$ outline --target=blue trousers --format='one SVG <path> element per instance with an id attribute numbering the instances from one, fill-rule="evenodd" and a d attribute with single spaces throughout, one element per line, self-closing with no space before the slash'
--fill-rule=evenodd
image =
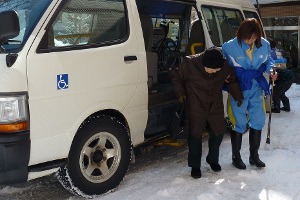
<path id="1" fill-rule="evenodd" d="M 244 133 L 246 131 L 247 119 L 246 111 L 248 111 L 249 119 L 250 117 L 249 126 L 252 128 L 258 130 L 262 130 L 265 124 L 266 110 L 265 112 L 264 95 L 263 90 L 259 87 L 252 87 L 252 89 L 243 91 L 244 98 L 243 103 L 239 108 L 237 105 L 237 103 L 231 95 L 229 95 L 228 104 L 228 113 L 230 121 L 233 125 L 233 130 L 240 133 Z"/>

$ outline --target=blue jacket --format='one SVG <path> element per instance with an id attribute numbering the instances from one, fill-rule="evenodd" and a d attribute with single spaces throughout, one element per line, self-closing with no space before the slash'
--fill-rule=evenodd
<path id="1" fill-rule="evenodd" d="M 262 46 L 258 49 L 254 44 L 254 50 L 252 56 L 252 63 L 245 51 L 251 47 L 242 41 L 242 45 L 238 44 L 237 37 L 223 44 L 222 50 L 224 54 L 228 60 L 231 67 L 235 67 L 238 79 L 240 83 L 242 90 L 249 90 L 253 87 L 261 87 L 265 90 L 266 94 L 269 94 L 269 90 L 267 81 L 263 76 L 263 72 L 265 71 L 270 74 L 270 69 L 275 66 L 272 58 L 270 54 L 271 50 L 269 42 L 263 38 L 261 38 L 261 42 Z"/>

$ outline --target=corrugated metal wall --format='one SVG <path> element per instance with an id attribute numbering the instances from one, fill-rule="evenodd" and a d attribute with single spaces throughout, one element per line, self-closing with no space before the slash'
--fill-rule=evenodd
<path id="1" fill-rule="evenodd" d="M 300 5 L 286 6 L 263 7 L 263 5 L 261 5 L 260 8 L 260 10 L 262 17 L 277 17 L 294 16 L 300 16 Z"/>

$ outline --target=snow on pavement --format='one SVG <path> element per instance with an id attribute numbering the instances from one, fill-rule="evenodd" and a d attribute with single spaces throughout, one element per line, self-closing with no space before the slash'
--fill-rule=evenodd
<path id="1" fill-rule="evenodd" d="M 190 177 L 190 169 L 187 165 L 186 159 L 188 150 L 180 151 L 170 157 L 164 157 L 159 159 L 159 153 L 156 158 L 149 166 L 144 166 L 139 170 L 134 173 L 130 173 L 118 189 L 114 192 L 97 199 L 105 200 L 112 199 L 179 199 L 215 200 L 228 199 L 247 199 L 252 200 L 256 199 L 265 200 L 300 200 L 300 137 L 300 117 L 300 86 L 294 84 L 287 94 L 290 98 L 292 111 L 288 113 L 286 112 L 277 113 L 272 115 L 271 132 L 271 144 L 265 144 L 267 130 L 268 114 L 266 120 L 266 125 L 263 131 L 260 155 L 261 159 L 266 163 L 267 167 L 262 169 L 257 168 L 249 165 L 248 161 L 249 153 L 249 140 L 248 133 L 244 134 L 241 154 L 244 161 L 247 166 L 247 170 L 240 170 L 233 167 L 231 163 L 231 146 L 229 134 L 225 136 L 220 149 L 220 163 L 222 167 L 222 171 L 218 173 L 211 171 L 208 164 L 205 163 L 205 158 L 207 154 L 207 139 L 204 139 L 203 145 L 202 168 L 202 179 L 194 179 Z"/>
<path id="2" fill-rule="evenodd" d="M 220 165 L 223 167 L 221 172 L 213 172 L 205 161 L 208 149 L 207 144 L 207 138 L 204 138 L 203 144 L 202 171 L 202 178 L 196 179 L 190 177 L 190 169 L 187 165 L 187 157 L 188 149 L 186 145 L 181 147 L 171 147 L 167 146 L 155 147 L 150 151 L 136 158 L 136 163 L 131 165 L 129 172 L 119 187 L 113 192 L 98 197 L 97 200 L 163 200 L 167 199 L 178 200 L 218 200 L 229 199 L 238 200 L 242 199 L 253 200 L 300 200 L 300 130 L 300 85 L 293 84 L 287 95 L 290 99 L 291 105 L 291 112 L 272 113 L 271 134 L 271 144 L 265 143 L 267 133 L 268 113 L 266 119 L 266 125 L 262 133 L 262 138 L 261 147 L 259 152 L 261 160 L 265 162 L 267 167 L 260 169 L 249 165 L 249 140 L 248 133 L 244 134 L 241 152 L 242 157 L 247 167 L 246 170 L 235 169 L 231 163 L 231 146 L 229 134 L 225 135 L 220 148 Z M 43 197 L 45 199 L 54 199 L 77 200 L 82 199 L 66 192 L 59 185 L 52 175 L 50 178 L 43 178 L 33 183 L 27 183 L 20 186 L 0 186 L 0 199 L 39 199 L 35 196 Z M 42 185 L 49 183 L 47 187 Z M 57 192 L 57 196 L 52 196 Z"/>

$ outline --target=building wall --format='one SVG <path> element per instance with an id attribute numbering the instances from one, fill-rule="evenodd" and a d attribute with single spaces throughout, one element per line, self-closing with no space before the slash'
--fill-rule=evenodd
<path id="1" fill-rule="evenodd" d="M 281 6 L 268 7 L 264 7 L 262 4 L 260 7 L 260 11 L 263 18 L 266 17 L 276 17 L 293 16 L 300 16 L 300 5 L 293 5 L 285 6 L 279 5 Z"/>

